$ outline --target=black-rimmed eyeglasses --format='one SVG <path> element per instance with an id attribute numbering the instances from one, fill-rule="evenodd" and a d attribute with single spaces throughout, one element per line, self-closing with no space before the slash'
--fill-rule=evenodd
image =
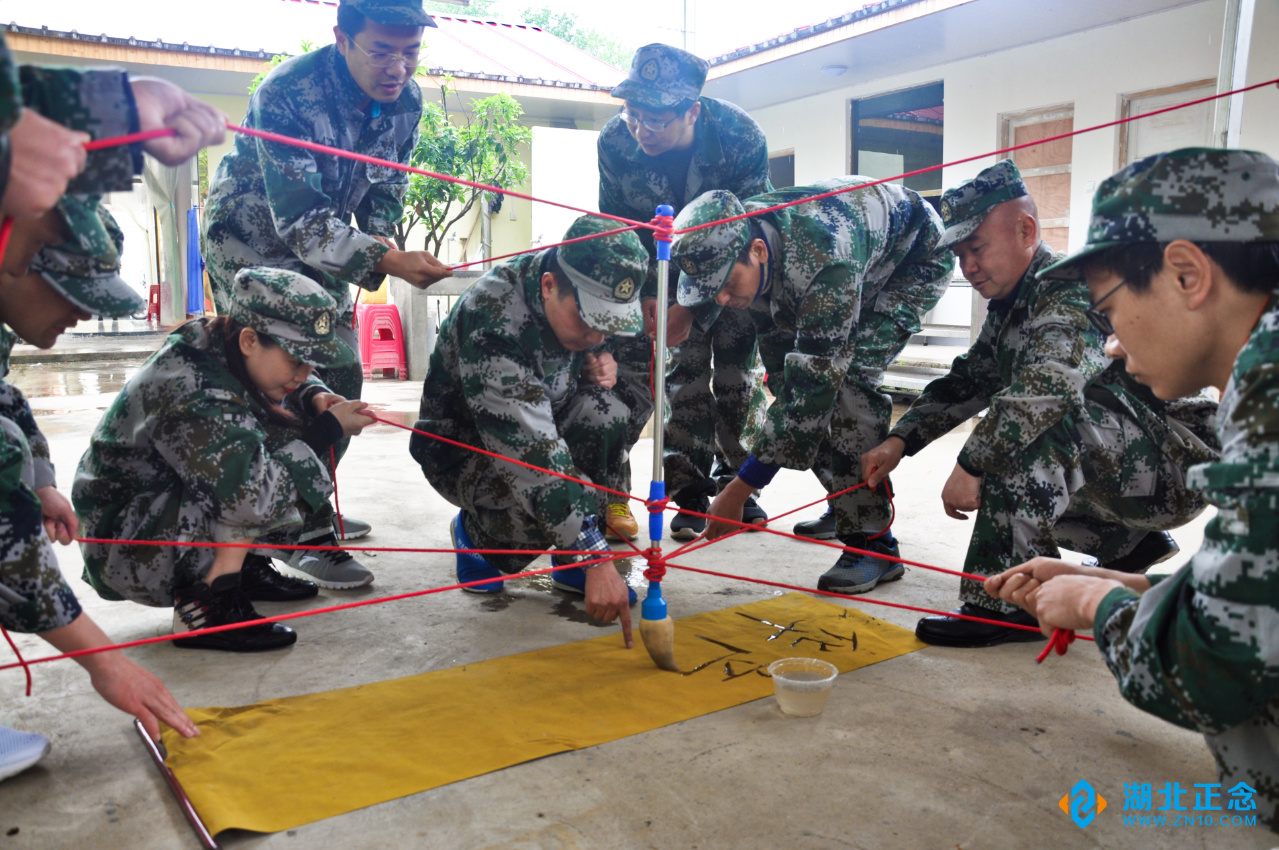
<path id="1" fill-rule="evenodd" d="M 1085 310 L 1085 314 L 1092 324 L 1103 336 L 1108 337 L 1114 334 L 1114 328 L 1108 317 L 1096 309 L 1123 286 L 1127 285 L 1129 281 L 1125 279 L 1092 304 Z"/>

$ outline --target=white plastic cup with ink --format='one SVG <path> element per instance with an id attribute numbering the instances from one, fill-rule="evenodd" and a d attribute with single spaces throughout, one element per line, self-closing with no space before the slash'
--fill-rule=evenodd
<path id="1" fill-rule="evenodd" d="M 839 669 L 830 663 L 812 658 L 794 657 L 773 661 L 767 669 L 773 680 L 775 697 L 782 712 L 790 716 L 807 717 L 822 714 Z"/>

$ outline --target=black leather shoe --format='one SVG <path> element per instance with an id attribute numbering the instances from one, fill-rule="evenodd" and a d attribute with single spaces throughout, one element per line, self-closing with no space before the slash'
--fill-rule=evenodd
<path id="1" fill-rule="evenodd" d="M 246 556 L 241 572 L 241 593 L 251 601 L 277 602 L 296 601 L 315 597 L 318 593 L 318 585 L 313 582 L 283 575 L 272 566 L 269 558 L 251 553 Z"/>
<path id="2" fill-rule="evenodd" d="M 1031 642 L 1045 640 L 1045 636 L 1039 631 L 1034 632 L 966 620 L 951 616 L 930 616 L 919 619 L 915 632 L 918 639 L 929 644 L 956 647 L 986 647 L 1008 642 Z M 1006 614 L 965 602 L 955 613 L 967 616 L 999 621 L 1038 629 L 1038 620 L 1024 611 Z"/>
<path id="3" fill-rule="evenodd" d="M 754 497 L 748 497 L 743 506 L 743 512 L 742 521 L 752 525 L 763 525 L 768 521 L 768 517 L 765 511 L 758 504 Z"/>
<path id="4" fill-rule="evenodd" d="M 1174 557 L 1179 551 L 1179 546 L 1171 536 L 1165 532 L 1150 532 L 1141 539 L 1131 552 L 1112 561 L 1101 565 L 1104 568 L 1132 574 L 1144 574 L 1154 565 Z"/>
<path id="5" fill-rule="evenodd" d="M 836 526 L 833 508 L 828 505 L 826 510 L 820 518 L 796 523 L 793 528 L 793 533 L 799 536 L 820 540 L 828 540 L 836 538 Z"/>

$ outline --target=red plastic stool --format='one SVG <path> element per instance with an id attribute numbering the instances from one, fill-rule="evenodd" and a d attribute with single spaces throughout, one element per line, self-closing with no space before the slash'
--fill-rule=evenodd
<path id="1" fill-rule="evenodd" d="M 150 322 L 153 315 L 157 324 L 160 322 L 160 317 L 161 289 L 159 284 L 152 284 L 149 289 L 149 297 L 146 320 Z"/>
<path id="2" fill-rule="evenodd" d="M 392 369 L 397 371 L 399 380 L 407 380 L 408 374 L 401 321 L 397 307 L 392 304 L 359 304 L 357 308 L 358 333 L 361 361 L 364 379 L 371 378 L 373 371 Z"/>

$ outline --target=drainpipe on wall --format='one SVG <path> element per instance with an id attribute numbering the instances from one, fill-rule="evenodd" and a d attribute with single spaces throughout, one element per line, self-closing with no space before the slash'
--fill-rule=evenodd
<path id="1" fill-rule="evenodd" d="M 487 269 L 492 266 L 486 261 L 492 256 L 491 219 L 491 213 L 487 193 L 481 199 L 481 255 L 485 262 L 482 267 Z"/>
<path id="2" fill-rule="evenodd" d="M 1226 0 L 1221 54 L 1217 84 L 1218 93 L 1244 87 L 1246 76 L 1255 9 L 1255 0 Z M 1243 111 L 1243 94 L 1215 101 L 1214 140 L 1218 147 L 1238 148 Z"/>

